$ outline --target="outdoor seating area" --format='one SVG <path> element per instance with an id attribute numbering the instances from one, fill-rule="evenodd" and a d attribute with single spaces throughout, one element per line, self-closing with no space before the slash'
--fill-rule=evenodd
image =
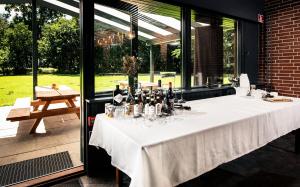
<path id="1" fill-rule="evenodd" d="M 50 86 L 39 86 L 35 87 L 36 95 L 36 99 L 32 101 L 30 97 L 22 98 L 17 98 L 13 106 L 5 107 L 0 107 L 0 143 L 1 149 L 5 150 L 0 152 L 0 168 L 1 172 L 14 172 L 6 168 L 14 168 L 12 164 L 15 164 L 16 167 L 28 167 L 28 163 L 33 162 L 42 163 L 37 159 L 44 160 L 49 159 L 49 165 L 51 157 L 54 159 L 62 159 L 69 160 L 69 164 L 62 166 L 58 166 L 58 168 L 67 168 L 76 167 L 81 165 L 80 156 L 80 103 L 79 92 L 73 90 L 67 86 L 62 85 L 57 88 Z M 19 177 L 7 179 L 0 177 L 0 185 L 4 185 L 22 180 Z M 35 173 L 28 170 L 27 177 L 35 177 Z M 47 170 L 40 165 L 40 175 Z M 32 168 L 32 170 L 37 170 L 37 168 Z M 45 162 L 43 165 L 47 165 Z"/>
<path id="2" fill-rule="evenodd" d="M 14 122 L 15 121 L 21 121 L 25 120 L 36 119 L 30 131 L 31 134 L 34 133 L 40 122 L 44 117 L 54 116 L 66 114 L 75 113 L 79 119 L 80 115 L 80 107 L 77 101 L 77 105 L 73 102 L 76 102 L 76 97 L 79 97 L 79 92 L 73 90 L 66 86 L 61 86 L 60 88 L 56 89 L 49 87 L 35 87 L 37 100 L 30 101 L 30 98 L 17 98 L 17 99 L 13 107 L 10 111 L 6 118 L 6 120 Z M 57 104 L 62 103 L 66 104 L 66 107 L 62 108 L 48 109 L 49 106 L 53 104 Z"/>
<path id="3" fill-rule="evenodd" d="M 1 148 L 0 159 L 0 166 L 48 155 L 64 151 L 68 151 L 72 160 L 74 166 L 78 166 L 81 165 L 80 156 L 80 121 L 76 114 L 63 114 L 50 117 L 44 117 L 36 128 L 35 134 L 29 134 L 36 119 L 31 119 L 14 122 L 6 121 L 6 117 L 9 113 L 12 107 L 0 107 L 0 144 Z M 56 105 L 50 107 L 52 108 L 63 107 L 62 104 L 56 104 Z"/>

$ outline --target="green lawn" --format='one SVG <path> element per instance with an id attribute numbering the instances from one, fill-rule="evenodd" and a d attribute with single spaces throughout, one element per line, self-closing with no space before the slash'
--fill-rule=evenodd
<path id="1" fill-rule="evenodd" d="M 28 97 L 32 97 L 32 75 L 25 75 L 23 76 L 0 76 L 0 106 L 9 106 L 14 104 L 16 98 Z M 76 90 L 80 90 L 80 80 L 79 75 L 60 75 L 42 74 L 38 76 L 38 85 L 43 86 L 48 85 L 52 85 L 50 84 L 55 83 L 58 85 L 66 85 Z M 127 76 L 117 75 L 107 75 L 103 76 L 96 76 L 95 81 L 96 92 L 105 91 L 114 89 L 119 80 L 127 80 Z M 139 80 L 144 81 L 149 81 L 149 75 L 139 75 Z M 180 78 L 178 75 L 176 78 L 176 85 L 179 86 L 180 84 Z M 173 82 L 174 78 L 163 79 L 166 84 L 169 80 Z M 158 74 L 155 78 L 155 83 L 160 77 Z"/>

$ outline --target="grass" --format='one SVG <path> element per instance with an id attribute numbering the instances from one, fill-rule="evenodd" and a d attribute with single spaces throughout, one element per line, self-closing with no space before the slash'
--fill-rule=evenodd
<path id="1" fill-rule="evenodd" d="M 33 88 L 32 87 L 32 75 L 25 75 L 23 76 L 0 76 L 0 106 L 9 106 L 14 104 L 16 98 L 28 97 L 32 97 Z M 65 85 L 70 87 L 75 90 L 80 90 L 80 79 L 79 75 L 64 75 L 40 74 L 38 77 L 38 85 L 43 86 L 50 85 L 55 82 L 58 85 Z M 127 80 L 127 76 L 117 75 L 97 75 L 95 78 L 95 91 L 98 92 L 104 91 L 113 90 L 120 80 Z M 149 75 L 145 74 L 141 74 L 138 79 L 141 81 L 149 81 Z M 181 77 L 176 75 L 175 86 L 180 88 L 181 81 Z M 161 80 L 163 85 L 169 82 L 174 82 L 174 78 L 165 78 Z M 154 82 L 156 82 L 160 79 L 160 75 L 155 75 Z M 224 83 L 228 82 L 228 78 L 224 78 Z"/>

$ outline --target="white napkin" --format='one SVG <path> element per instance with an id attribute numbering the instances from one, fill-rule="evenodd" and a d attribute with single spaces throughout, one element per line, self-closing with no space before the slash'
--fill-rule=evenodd
<path id="1" fill-rule="evenodd" d="M 236 92 L 236 95 L 241 96 L 246 96 L 250 90 L 250 82 L 247 74 L 241 74 L 240 77 L 240 86 L 237 88 L 235 88 Z"/>
<path id="2" fill-rule="evenodd" d="M 247 74 L 241 74 L 240 77 L 240 86 L 241 88 L 245 88 L 250 89 L 250 82 Z"/>

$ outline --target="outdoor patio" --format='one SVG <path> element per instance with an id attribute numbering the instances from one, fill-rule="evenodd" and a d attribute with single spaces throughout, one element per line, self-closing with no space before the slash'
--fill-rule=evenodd
<path id="1" fill-rule="evenodd" d="M 36 134 L 29 134 L 31 128 L 35 120 L 29 120 L 18 122 L 10 122 L 5 120 L 7 115 L 12 107 L 0 107 L 0 149 L 5 151 L 0 151 L 0 165 L 4 165 L 21 161 L 57 153 L 61 152 L 68 151 L 72 160 L 74 166 L 78 166 L 82 164 L 80 160 L 80 121 L 76 115 L 77 114 L 69 114 L 51 117 L 47 117 L 43 119 L 36 130 Z M 63 104 L 57 104 L 51 107 L 59 107 Z"/>

